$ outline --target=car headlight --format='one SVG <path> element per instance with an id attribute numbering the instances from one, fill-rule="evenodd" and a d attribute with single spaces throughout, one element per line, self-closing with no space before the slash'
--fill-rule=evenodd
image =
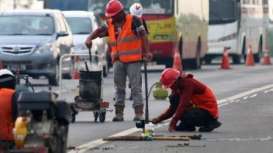
<path id="1" fill-rule="evenodd" d="M 35 51 L 38 53 L 42 53 L 52 51 L 52 44 L 48 43 L 40 46 L 37 46 Z"/>

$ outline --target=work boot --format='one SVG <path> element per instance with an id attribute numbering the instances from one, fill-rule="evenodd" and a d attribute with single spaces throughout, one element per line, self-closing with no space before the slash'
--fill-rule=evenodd
<path id="1" fill-rule="evenodd" d="M 139 121 L 144 119 L 143 116 L 143 110 L 144 106 L 143 105 L 139 105 L 134 107 L 135 111 L 135 116 L 133 120 L 135 121 Z"/>
<path id="2" fill-rule="evenodd" d="M 120 122 L 124 121 L 123 115 L 124 111 L 124 106 L 117 105 L 116 107 L 115 105 L 115 116 L 112 121 L 115 122 Z"/>
<path id="3" fill-rule="evenodd" d="M 216 128 L 220 127 L 221 126 L 221 122 L 218 121 L 218 120 L 214 120 L 210 122 L 209 121 L 208 125 L 204 126 L 199 128 L 199 132 L 210 132 L 214 130 Z"/>

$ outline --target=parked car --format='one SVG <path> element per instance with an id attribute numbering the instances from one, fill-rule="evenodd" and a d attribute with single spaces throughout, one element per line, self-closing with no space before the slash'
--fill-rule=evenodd
<path id="1" fill-rule="evenodd" d="M 35 78 L 36 77 L 44 76 L 48 78 L 49 84 L 54 85 L 58 85 L 59 68 L 58 64 L 59 62 L 59 58 L 64 54 L 68 54 L 72 52 L 73 43 L 72 34 L 63 15 L 61 11 L 55 10 L 13 10 L 9 11 L 0 12 L 0 61 L 8 68 L 14 71 L 18 69 L 20 70 L 20 73 L 27 74 Z M 70 73 L 68 69 L 67 74 Z"/>
<path id="2" fill-rule="evenodd" d="M 79 53 L 88 54 L 88 49 L 85 45 L 85 41 L 89 34 L 98 28 L 98 23 L 95 16 L 93 12 L 83 11 L 63 11 L 65 17 L 71 30 L 73 35 L 74 49 L 73 49 L 75 53 Z M 102 65 L 103 69 L 103 76 L 106 77 L 108 73 L 109 68 L 108 70 L 107 53 L 108 47 L 106 39 L 102 38 L 98 38 L 93 41 L 93 45 L 91 50 L 91 54 L 93 55 L 97 55 L 99 57 L 99 61 Z"/>

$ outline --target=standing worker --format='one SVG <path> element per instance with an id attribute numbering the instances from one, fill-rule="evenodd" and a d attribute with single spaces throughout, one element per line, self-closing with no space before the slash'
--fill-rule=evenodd
<path id="1" fill-rule="evenodd" d="M 0 122 L 0 152 L 2 147 L 2 149 L 9 149 L 13 144 L 14 140 L 13 136 L 13 132 L 14 123 L 17 112 L 17 108 L 15 103 L 13 99 L 14 99 L 15 95 L 15 87 L 16 81 L 15 77 L 13 73 L 6 69 L 1 69 L 0 72 Z"/>
<path id="2" fill-rule="evenodd" d="M 143 119 L 143 100 L 142 93 L 141 74 L 141 70 L 142 60 L 151 60 L 152 56 L 149 52 L 148 45 L 148 41 L 144 26 L 142 24 L 139 18 L 133 16 L 125 13 L 123 4 L 118 0 L 110 0 L 106 6 L 105 14 L 107 19 L 107 26 L 103 26 L 99 28 L 89 35 L 85 42 L 87 47 L 92 47 L 92 40 L 98 37 L 102 37 L 109 36 L 109 44 L 111 47 L 111 57 L 113 64 L 114 74 L 115 96 L 116 103 L 115 104 L 115 116 L 112 121 L 123 121 L 124 119 L 123 114 L 125 106 L 125 100 L 126 78 L 128 76 L 131 87 L 132 96 L 133 102 L 133 106 L 135 113 L 134 121 L 141 120 Z"/>
<path id="3" fill-rule="evenodd" d="M 153 119 L 152 123 L 156 124 L 164 120 L 168 119 L 172 117 L 169 127 L 169 132 L 176 131 L 195 131 L 195 127 L 199 127 L 199 132 L 210 132 L 216 128 L 222 125 L 218 120 L 219 115 L 216 97 L 209 87 L 197 80 L 193 78 L 193 74 L 182 74 L 177 70 L 173 68 L 167 68 L 162 72 L 160 80 L 161 84 L 167 88 L 169 88 L 173 91 L 170 97 L 170 105 L 168 109 L 163 113 L 159 116 Z M 181 123 L 177 126 L 178 121 Z"/>
<path id="4" fill-rule="evenodd" d="M 150 34 L 149 33 L 146 22 L 143 17 L 143 6 L 139 3 L 133 3 L 130 8 L 129 11 L 130 9 L 130 14 L 139 18 L 143 25 L 145 29 L 146 33 L 146 34 Z M 132 95 L 131 93 L 129 99 L 132 100 Z M 129 88 L 131 88 L 130 82 L 129 84 Z M 141 82 L 140 82 L 141 84 L 143 83 Z"/>

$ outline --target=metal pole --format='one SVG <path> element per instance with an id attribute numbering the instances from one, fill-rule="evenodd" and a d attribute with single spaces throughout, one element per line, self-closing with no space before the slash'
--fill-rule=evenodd
<path id="1" fill-rule="evenodd" d="M 145 103 L 146 101 L 145 106 L 145 123 L 149 123 L 149 110 L 148 95 L 148 85 L 147 70 L 147 63 L 144 59 L 144 72 L 145 86 Z"/>

